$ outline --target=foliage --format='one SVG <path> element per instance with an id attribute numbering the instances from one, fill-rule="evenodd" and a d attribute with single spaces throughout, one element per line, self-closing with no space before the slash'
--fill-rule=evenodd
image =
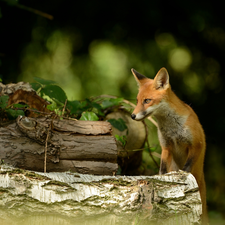
<path id="1" fill-rule="evenodd" d="M 55 81 L 47 80 L 38 77 L 34 77 L 34 80 L 38 83 L 31 83 L 33 89 L 37 91 L 38 95 L 39 93 L 41 97 L 47 96 L 51 99 L 59 104 L 64 104 L 67 98 L 67 97 L 63 89 L 58 86 Z"/>
<path id="2" fill-rule="evenodd" d="M 121 144 L 124 148 L 127 142 L 126 137 L 125 135 L 119 136 L 120 135 L 115 135 L 116 140 L 121 143 Z"/>
<path id="3" fill-rule="evenodd" d="M 124 98 L 117 98 L 115 99 L 107 99 L 102 102 L 102 108 L 104 109 L 115 106 L 120 104 L 123 99 Z"/>
<path id="4" fill-rule="evenodd" d="M 115 127 L 120 131 L 125 131 L 123 130 L 127 129 L 127 127 L 125 121 L 121 118 L 117 119 L 109 119 L 108 122 L 110 122 L 111 125 Z"/>
<path id="5" fill-rule="evenodd" d="M 20 115 L 24 116 L 24 111 L 20 109 L 17 108 L 25 108 L 26 106 L 27 105 L 15 104 L 8 106 L 8 98 L 10 97 L 6 96 L 0 96 L 0 114 L 1 118 L 4 118 L 4 113 L 8 119 L 13 120 L 11 119 L 15 119 Z"/>
<path id="6" fill-rule="evenodd" d="M 61 87 L 57 85 L 55 81 L 43 79 L 44 78 L 35 77 L 34 79 L 37 83 L 31 83 L 33 89 L 43 98 L 49 101 L 51 104 L 47 106 L 48 109 L 55 112 L 58 116 L 71 117 L 81 120 L 87 120 L 96 121 L 104 119 L 105 113 L 113 108 L 121 107 L 120 106 L 123 99 L 119 98 L 112 99 L 110 98 L 106 98 L 99 100 L 86 99 L 82 101 L 75 100 L 71 101 L 68 100 L 65 91 Z M 23 109 L 27 109 L 28 105 L 14 104 L 12 106 L 8 106 L 8 96 L 0 96 L 0 113 L 2 114 L 6 113 L 8 119 L 12 120 L 17 118 L 18 115 L 24 115 Z M 114 119 L 110 119 L 109 122 L 116 128 L 121 131 L 128 129 L 123 119 L 119 118 L 118 120 Z M 121 140 L 123 139 L 121 136 Z"/>
<path id="7" fill-rule="evenodd" d="M 42 78 L 35 77 L 34 79 L 38 83 L 32 83 L 32 87 L 44 98 L 52 103 L 47 108 L 61 115 L 61 110 L 63 109 L 65 103 L 65 111 L 68 113 L 63 116 L 68 116 L 76 118 L 80 120 L 89 120 L 96 121 L 104 118 L 106 112 L 109 110 L 120 106 L 124 98 L 104 98 L 100 100 L 93 100 L 86 98 L 85 100 L 81 101 L 76 100 L 72 101 L 68 100 L 66 94 L 62 88 L 58 86 L 55 82 L 50 80 L 46 80 Z M 109 119 L 108 122 L 120 131 L 127 129 L 127 127 L 123 119 L 119 118 L 120 119 Z"/>
<path id="8" fill-rule="evenodd" d="M 83 112 L 80 118 L 80 120 L 96 121 L 100 120 L 99 119 L 97 115 L 93 112 Z"/>

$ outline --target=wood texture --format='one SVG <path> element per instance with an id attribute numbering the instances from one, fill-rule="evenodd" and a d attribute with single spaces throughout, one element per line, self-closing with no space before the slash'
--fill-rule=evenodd
<path id="1" fill-rule="evenodd" d="M 81 134 L 90 135 L 109 134 L 111 134 L 111 126 L 109 122 L 105 121 L 77 121 L 69 120 L 65 122 L 66 121 L 58 120 L 54 120 L 53 123 L 55 129 L 59 131 L 70 132 Z M 41 121 L 40 119 L 40 122 L 44 122 L 43 117 Z M 49 120 L 45 121 L 48 122 Z"/>
<path id="2" fill-rule="evenodd" d="M 92 161 L 86 161 L 64 160 L 60 160 L 54 167 L 50 168 L 49 167 L 49 171 L 69 171 L 76 172 L 84 174 L 88 174 L 101 175 L 108 174 L 112 175 L 113 173 L 117 171 L 118 167 L 117 163 L 106 162 Z"/>
<path id="3" fill-rule="evenodd" d="M 0 157 L 4 162 L 17 167 L 37 171 L 44 171 L 44 157 L 46 137 L 49 131 L 49 135 L 47 153 L 47 172 L 60 171 L 60 172 L 69 170 L 82 173 L 99 174 L 109 174 L 111 175 L 116 172 L 118 167 L 117 162 L 117 148 L 115 140 L 111 133 L 111 126 L 108 122 L 102 121 L 83 121 L 61 120 L 54 120 L 47 118 L 36 118 L 18 117 L 16 123 L 11 124 L 6 127 L 0 127 L 0 147 L 1 145 Z M 52 129 L 48 129 L 50 125 Z"/>
<path id="4" fill-rule="evenodd" d="M 176 224 L 189 225 L 200 224 L 200 216 L 202 212 L 201 200 L 196 180 L 191 174 L 182 171 L 169 173 L 164 175 L 148 176 L 95 176 L 69 172 L 65 173 L 36 173 L 29 171 L 25 171 L 5 166 L 1 166 L 0 175 L 0 187 L 1 191 L 0 200 L 0 215 L 6 222 L 26 224 L 44 224 L 40 222 L 51 224 L 71 224 L 102 225 L 108 224 L 113 225 L 120 224 L 127 225 L 134 224 L 151 225 L 155 224 L 172 225 Z"/>
<path id="5" fill-rule="evenodd" d="M 73 160 L 78 159 L 76 160 L 94 159 L 99 161 L 106 160 L 110 162 L 116 162 L 117 158 L 117 150 L 115 145 L 115 141 L 114 137 L 110 136 L 64 136 L 63 139 L 64 142 L 68 142 L 67 148 L 62 148 L 60 154 L 60 159 Z M 63 140 L 58 139 L 61 141 Z"/>

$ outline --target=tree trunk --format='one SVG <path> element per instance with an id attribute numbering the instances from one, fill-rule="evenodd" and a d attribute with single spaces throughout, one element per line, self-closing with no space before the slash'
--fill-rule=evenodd
<path id="1" fill-rule="evenodd" d="M 0 223 L 3 224 L 21 224 L 69 224 L 102 225 L 108 224 L 112 225 L 117 224 L 165 224 L 163 225 L 178 224 L 186 225 L 195 224 L 199 224 L 202 211 L 201 201 L 200 196 L 195 178 L 191 175 L 182 171 L 169 173 L 165 175 L 147 176 L 97 176 L 74 173 L 70 172 L 62 173 L 44 173 L 27 171 L 1 165 L 0 180 L 1 195 L 0 200 L 0 217 L 5 219 Z"/>

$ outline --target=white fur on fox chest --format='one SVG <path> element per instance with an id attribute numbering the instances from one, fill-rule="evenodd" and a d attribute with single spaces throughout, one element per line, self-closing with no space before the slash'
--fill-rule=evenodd
<path id="1" fill-rule="evenodd" d="M 168 146 L 172 146 L 172 152 L 176 153 L 176 155 L 178 155 L 185 152 L 185 148 L 184 150 L 180 149 L 186 147 L 192 142 L 192 135 L 190 131 L 186 125 L 185 127 L 186 119 L 187 121 L 187 116 L 181 116 L 177 114 L 174 110 L 169 107 L 168 103 L 164 102 L 160 102 L 160 106 L 154 114 L 157 120 L 158 124 L 158 134 L 159 140 L 162 146 L 166 147 Z"/>

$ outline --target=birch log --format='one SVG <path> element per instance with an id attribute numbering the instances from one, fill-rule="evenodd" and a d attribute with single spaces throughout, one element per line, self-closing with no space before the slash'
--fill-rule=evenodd
<path id="1" fill-rule="evenodd" d="M 0 218 L 3 218 L 1 224 L 18 224 L 62 224 L 102 225 L 108 224 L 112 225 L 117 224 L 162 224 L 166 225 L 179 224 L 186 225 L 199 224 L 202 211 L 201 201 L 196 180 L 192 175 L 182 171 L 169 173 L 165 175 L 147 176 L 97 176 L 67 172 L 63 173 L 56 172 L 52 173 L 44 173 L 27 171 L 5 166 L 1 166 L 0 177 Z"/>

